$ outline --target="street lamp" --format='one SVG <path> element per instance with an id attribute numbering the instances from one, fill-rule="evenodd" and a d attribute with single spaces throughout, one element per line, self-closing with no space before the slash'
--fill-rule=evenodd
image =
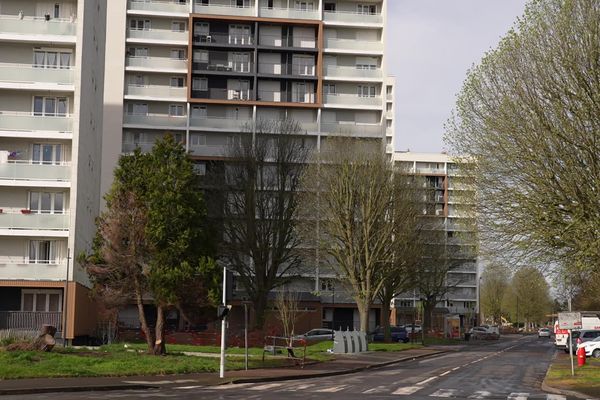
<path id="1" fill-rule="evenodd" d="M 480 300 L 481 296 L 481 286 L 482 276 L 479 276 L 478 283 L 477 291 L 478 297 L 477 303 L 478 309 L 478 324 L 480 327 L 482 323 L 481 310 L 481 304 Z"/>

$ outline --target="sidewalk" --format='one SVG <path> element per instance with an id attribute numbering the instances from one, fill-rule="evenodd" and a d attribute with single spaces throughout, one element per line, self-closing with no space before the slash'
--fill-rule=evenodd
<path id="1" fill-rule="evenodd" d="M 60 392 L 123 390 L 144 389 L 174 386 L 209 386 L 230 383 L 245 383 L 300 379 L 347 374 L 362 371 L 367 369 L 381 367 L 399 362 L 445 353 L 447 350 L 437 347 L 421 349 L 413 349 L 400 352 L 369 352 L 351 355 L 337 355 L 335 360 L 326 362 L 307 365 L 303 368 L 297 367 L 256 369 L 245 371 L 226 371 L 224 379 L 220 379 L 217 373 L 208 373 L 177 375 L 145 376 L 81 378 L 61 378 L 21 379 L 0 381 L 0 395 L 9 395 Z"/>

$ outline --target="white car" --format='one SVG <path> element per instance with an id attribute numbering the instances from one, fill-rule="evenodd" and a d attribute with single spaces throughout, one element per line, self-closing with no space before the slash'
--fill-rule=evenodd
<path id="1" fill-rule="evenodd" d="M 582 347 L 585 349 L 586 355 L 588 357 L 592 356 L 596 358 L 600 358 L 600 336 L 593 340 L 582 343 L 577 346 L 578 349 Z"/>
<path id="2" fill-rule="evenodd" d="M 550 338 L 551 336 L 551 332 L 549 328 L 540 328 L 538 331 L 538 338 L 545 337 Z"/>

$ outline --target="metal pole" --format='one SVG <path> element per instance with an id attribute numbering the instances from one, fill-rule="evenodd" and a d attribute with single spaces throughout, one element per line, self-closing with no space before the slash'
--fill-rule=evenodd
<path id="1" fill-rule="evenodd" d="M 221 341 L 220 364 L 220 370 L 219 377 L 224 379 L 225 367 L 225 352 L 226 320 L 226 316 L 222 317 L 221 330 Z M 223 306 L 226 306 L 226 275 L 227 271 L 226 267 L 223 267 L 223 292 L 222 296 Z"/>
<path id="2" fill-rule="evenodd" d="M 67 315 L 68 309 L 68 289 L 69 275 L 70 247 L 67 250 L 67 257 L 66 274 L 64 294 L 63 307 L 63 324 L 62 331 L 63 343 L 63 347 L 67 347 L 67 343 L 66 332 L 68 319 Z"/>
<path id="3" fill-rule="evenodd" d="M 574 376 L 574 364 L 572 346 L 572 330 L 570 329 L 568 330 L 569 334 L 568 338 L 569 342 L 569 351 L 571 364 L 571 368 L 572 376 Z"/>
<path id="4" fill-rule="evenodd" d="M 244 325 L 245 355 L 245 370 L 248 370 L 248 320 L 247 303 L 244 303 Z"/>

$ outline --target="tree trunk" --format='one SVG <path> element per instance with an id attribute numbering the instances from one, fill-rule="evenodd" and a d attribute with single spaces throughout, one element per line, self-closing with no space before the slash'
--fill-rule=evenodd
<path id="1" fill-rule="evenodd" d="M 254 323 L 253 325 L 255 329 L 262 330 L 264 327 L 266 316 L 265 317 L 267 302 L 267 296 L 262 294 L 258 296 L 254 300 Z"/>
<path id="2" fill-rule="evenodd" d="M 155 329 L 155 337 L 156 339 L 154 343 L 153 350 L 153 355 L 162 355 L 166 354 L 165 337 L 165 320 L 164 311 L 163 307 L 159 305 L 157 308 L 157 319 Z"/>
<path id="3" fill-rule="evenodd" d="M 138 315 L 142 330 L 145 336 L 148 348 L 147 351 L 150 355 L 153 351 L 154 343 L 154 335 L 149 328 L 147 322 L 144 311 L 141 289 L 138 279 L 136 278 L 134 281 L 134 288 L 136 304 L 138 309 Z"/>
<path id="4" fill-rule="evenodd" d="M 357 302 L 358 312 L 359 310 L 360 326 L 360 331 L 363 332 L 368 333 L 368 328 L 369 320 L 368 322 L 369 310 L 370 306 L 365 300 Z"/>
<path id="5" fill-rule="evenodd" d="M 429 332 L 432 328 L 432 315 L 435 304 L 428 301 L 427 300 L 424 304 L 423 309 L 423 324 L 422 329 L 425 333 Z"/>
<path id="6" fill-rule="evenodd" d="M 384 330 L 384 342 L 389 343 L 391 342 L 390 319 L 390 306 L 391 298 L 387 295 L 383 295 L 381 299 L 382 301 L 380 317 L 381 321 L 381 325 Z"/>

